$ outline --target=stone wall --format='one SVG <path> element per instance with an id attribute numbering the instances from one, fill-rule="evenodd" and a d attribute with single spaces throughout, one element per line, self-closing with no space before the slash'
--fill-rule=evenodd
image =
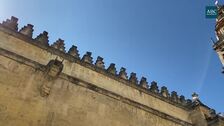
<path id="1" fill-rule="evenodd" d="M 138 125 L 145 126 L 151 125 L 158 126 L 164 125 L 169 126 L 181 126 L 179 124 L 155 115 L 149 111 L 145 110 L 142 108 L 127 102 L 122 101 L 116 96 L 105 91 L 99 92 L 86 88 L 82 82 L 73 83 L 65 78 L 57 78 L 52 86 L 50 95 L 47 98 L 40 95 L 40 88 L 43 83 L 46 83 L 43 72 L 36 69 L 0 55 L 0 74 L 1 72 L 0 81 L 0 125 L 3 126 L 75 126 L 103 126 L 107 125 L 116 126 L 134 126 Z"/>
<path id="2" fill-rule="evenodd" d="M 17 18 L 13 18 L 0 24 L 0 125 L 9 126 L 99 126 L 103 125 L 114 126 L 146 126 L 150 125 L 157 126 L 193 126 L 194 120 L 192 123 L 192 108 L 190 107 L 192 103 L 190 100 L 185 100 L 184 96 L 178 96 L 176 92 L 169 93 L 166 87 L 162 87 L 160 91 L 155 81 L 149 87 L 145 77 L 138 83 L 135 73 L 131 73 L 129 80 L 124 68 L 121 69 L 118 75 L 116 72 L 115 64 L 111 64 L 106 70 L 102 57 L 98 57 L 94 65 L 90 54 L 92 53 L 88 52 L 80 59 L 77 48 L 74 45 L 66 54 L 63 40 L 59 39 L 49 47 L 48 40 L 48 33 L 44 32 L 34 39 L 32 38 L 33 26 L 29 24 L 18 31 Z"/>

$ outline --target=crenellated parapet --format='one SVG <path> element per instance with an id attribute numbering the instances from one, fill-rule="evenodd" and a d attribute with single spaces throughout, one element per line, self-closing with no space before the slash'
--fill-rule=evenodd
<path id="1" fill-rule="evenodd" d="M 18 31 L 18 18 L 17 18 L 13 16 L 12 15 L 11 19 L 7 19 L 7 20 L 2 22 L 2 24 L 3 26 L 15 31 Z"/>
<path id="2" fill-rule="evenodd" d="M 114 63 L 111 63 L 109 67 L 108 67 L 106 71 L 111 74 L 114 75 L 118 74 L 117 73 L 116 68 Z"/>
<path id="3" fill-rule="evenodd" d="M 63 52 L 65 52 L 65 45 L 64 40 L 63 40 L 59 38 L 58 40 L 51 45 L 52 47 Z"/>
<path id="4" fill-rule="evenodd" d="M 133 84 L 137 85 L 138 83 L 138 79 L 136 75 L 137 74 L 133 72 L 130 74 L 129 81 L 132 85 Z"/>
<path id="5" fill-rule="evenodd" d="M 33 31 L 33 25 L 29 24 L 28 23 L 26 27 L 25 25 L 22 29 L 21 28 L 19 32 L 22 34 L 23 34 L 28 37 L 32 38 L 33 33 L 34 29 Z"/>
<path id="6" fill-rule="evenodd" d="M 127 80 L 128 78 L 126 71 L 126 68 L 122 67 L 120 70 L 119 75 L 120 78 Z"/>
<path id="7" fill-rule="evenodd" d="M 45 46 L 49 46 L 49 45 L 48 41 L 49 43 L 48 36 L 48 32 L 44 31 L 44 32 L 38 35 L 35 39 L 37 42 Z"/>
<path id="8" fill-rule="evenodd" d="M 139 85 L 143 88 L 148 89 L 149 86 L 148 85 L 147 79 L 144 77 L 142 77 Z"/>
<path id="9" fill-rule="evenodd" d="M 191 100 L 187 99 L 187 101 L 183 95 L 178 96 L 177 92 L 173 91 L 170 93 L 168 89 L 164 86 L 159 89 L 157 82 L 153 81 L 149 86 L 149 83 L 146 77 L 141 77 L 141 79 L 138 79 L 137 74 L 133 72 L 128 76 L 127 71 L 126 73 L 126 68 L 122 67 L 120 69 L 118 73 L 116 66 L 113 62 L 106 68 L 102 57 L 98 56 L 95 62 L 93 60 L 92 53 L 90 52 L 86 52 L 86 55 L 85 53 L 81 59 L 80 56 L 77 46 L 73 46 L 66 52 L 65 48 L 65 44 L 64 40 L 60 39 L 56 40 L 52 45 L 49 44 L 48 33 L 48 32 L 44 31 L 44 32 L 39 34 L 36 38 L 33 38 L 33 33 L 34 29 L 32 24 L 29 24 L 23 27 L 19 30 L 18 29 L 18 19 L 14 17 L 10 18 L 12 19 L 7 19 L 7 20 L 0 24 L 0 28 L 1 27 L 5 28 L 13 32 L 19 36 L 23 36 L 20 38 L 25 38 L 25 40 L 36 45 L 44 48 L 48 51 L 49 50 L 53 50 L 52 52 L 56 54 L 58 54 L 65 59 L 72 61 L 70 62 L 75 62 L 80 64 L 107 76 L 129 86 L 153 96 L 162 100 L 181 107 L 184 108 L 188 108 L 189 104 L 191 104 Z"/>
<path id="10" fill-rule="evenodd" d="M 103 69 L 105 69 L 105 64 L 104 66 L 103 58 L 99 56 L 98 55 L 96 62 L 95 63 L 96 67 Z"/>
<path id="11" fill-rule="evenodd" d="M 73 46 L 69 49 L 68 54 L 74 57 L 75 58 L 80 59 L 79 54 L 79 50 L 78 52 L 77 46 L 71 45 Z"/>
<path id="12" fill-rule="evenodd" d="M 158 90 L 157 82 L 153 81 L 152 83 L 151 81 L 151 85 L 149 90 L 154 93 L 159 93 L 159 88 Z"/>
<path id="13" fill-rule="evenodd" d="M 168 87 L 163 86 L 162 88 L 161 86 L 161 92 L 160 92 L 163 97 L 169 98 L 170 96 L 169 92 L 167 88 Z"/>
<path id="14" fill-rule="evenodd" d="M 86 52 L 86 54 L 82 57 L 81 61 L 87 63 L 92 64 L 93 63 L 93 59 L 91 55 L 93 54 L 90 52 Z"/>

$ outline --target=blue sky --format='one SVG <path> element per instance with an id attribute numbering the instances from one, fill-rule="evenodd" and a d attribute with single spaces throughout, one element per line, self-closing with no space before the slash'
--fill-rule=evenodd
<path id="1" fill-rule="evenodd" d="M 189 99 L 194 91 L 199 93 L 200 98 L 204 103 L 220 112 L 224 112 L 224 94 L 223 90 L 224 86 L 224 76 L 221 72 L 221 64 L 216 54 L 213 50 L 210 40 L 211 37 L 215 38 L 214 29 L 215 23 L 215 19 L 205 19 L 205 6 L 210 5 L 214 5 L 214 0 L 31 0 L 0 0 L 0 22 L 13 16 L 19 17 L 19 28 L 28 23 L 34 24 L 34 37 L 46 29 L 49 33 L 50 44 L 60 37 L 66 41 L 66 51 L 70 48 L 72 44 L 77 45 L 80 52 L 81 56 L 87 51 L 91 51 L 95 60 L 97 56 L 103 56 L 107 67 L 111 63 L 116 63 L 118 72 L 121 66 L 127 68 L 127 73 L 136 72 L 139 79 L 143 76 L 147 77 L 148 81 L 157 81 L 159 86 L 167 86 L 170 92 L 174 90 L 179 94 L 183 94 Z"/>

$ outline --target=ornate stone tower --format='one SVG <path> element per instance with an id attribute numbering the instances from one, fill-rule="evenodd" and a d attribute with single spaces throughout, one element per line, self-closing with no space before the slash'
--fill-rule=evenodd
<path id="1" fill-rule="evenodd" d="M 218 11 L 218 16 L 216 20 L 215 32 L 216 32 L 217 41 L 214 45 L 213 47 L 214 49 L 217 53 L 221 61 L 223 66 L 224 66 L 224 6 L 217 5 Z M 222 72 L 224 73 L 224 68 Z"/>

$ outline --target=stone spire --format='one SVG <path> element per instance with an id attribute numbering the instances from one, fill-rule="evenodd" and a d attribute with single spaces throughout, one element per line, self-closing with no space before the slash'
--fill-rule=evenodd
<path id="1" fill-rule="evenodd" d="M 108 72 L 114 75 L 116 75 L 116 71 L 117 73 L 116 68 L 114 63 L 111 63 L 109 67 L 107 69 Z"/>
<path id="2" fill-rule="evenodd" d="M 48 32 L 44 31 L 44 32 L 38 35 L 35 39 L 37 41 L 41 44 L 46 46 L 50 46 L 49 45 L 48 41 L 49 43 L 48 36 Z"/>
<path id="3" fill-rule="evenodd" d="M 92 53 L 90 52 L 86 52 L 86 54 L 82 57 L 82 61 L 87 63 L 92 64 L 93 63 L 92 59 L 94 58 L 91 57 Z"/>
<path id="4" fill-rule="evenodd" d="M 150 83 L 152 84 L 151 85 L 149 90 L 152 92 L 157 93 L 159 93 L 159 90 L 156 82 L 154 81 Z"/>
<path id="5" fill-rule="evenodd" d="M 52 47 L 59 50 L 63 52 L 65 52 L 65 47 L 64 40 L 63 40 L 59 38 L 58 40 L 51 45 Z"/>
<path id="6" fill-rule="evenodd" d="M 103 58 L 99 56 L 98 56 L 96 61 L 95 64 L 98 68 L 100 68 L 104 69 L 105 67 L 103 60 Z"/>
<path id="7" fill-rule="evenodd" d="M 137 84 L 136 85 L 138 84 L 138 80 L 136 74 L 137 73 L 132 72 L 130 75 L 129 81 L 133 84 Z"/>
<path id="8" fill-rule="evenodd" d="M 140 86 L 147 89 L 148 87 L 148 83 L 146 78 L 144 77 L 142 77 L 140 81 Z"/>
<path id="9" fill-rule="evenodd" d="M 21 29 L 20 30 L 19 32 L 24 35 L 28 36 L 28 37 L 32 38 L 33 33 L 34 29 L 33 31 L 33 25 L 31 24 L 27 24 L 27 26 L 25 26 Z"/>
<path id="10" fill-rule="evenodd" d="M 80 59 L 79 55 L 79 51 L 77 50 L 77 46 L 71 45 L 73 46 L 69 49 L 68 54 L 71 54 L 69 55 L 76 57 L 74 58 Z"/>
<path id="11" fill-rule="evenodd" d="M 17 18 L 13 16 L 12 15 L 11 19 L 7 19 L 6 21 L 3 21 L 2 25 L 12 30 L 18 31 L 18 18 Z"/>
<path id="12" fill-rule="evenodd" d="M 127 80 L 128 78 L 126 71 L 126 68 L 122 67 L 121 68 L 119 73 L 119 77 L 123 79 Z"/>

